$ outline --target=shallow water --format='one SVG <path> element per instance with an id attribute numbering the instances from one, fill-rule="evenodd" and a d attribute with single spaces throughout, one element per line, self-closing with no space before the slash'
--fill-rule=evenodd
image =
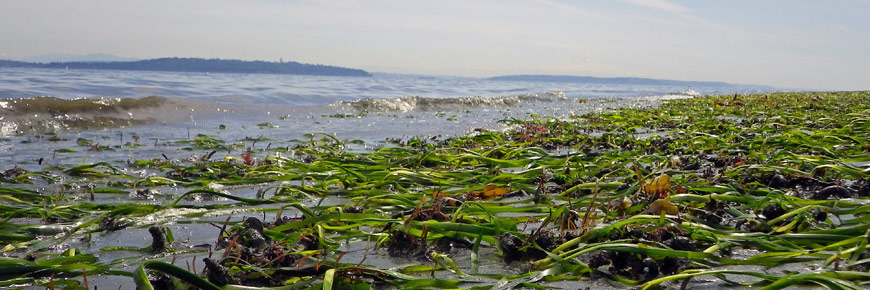
<path id="1" fill-rule="evenodd" d="M 135 177 L 164 176 L 165 172 L 131 167 L 130 162 L 137 160 L 197 160 L 212 150 L 191 149 L 184 143 L 201 134 L 241 146 L 214 153 L 211 159 L 239 158 L 245 149 L 288 147 L 324 137 L 310 133 L 322 133 L 346 142 L 348 151 L 364 151 L 396 145 L 390 142 L 406 142 L 413 137 L 441 139 L 473 133 L 480 129 L 502 130 L 505 126 L 497 121 L 511 118 L 526 119 L 533 115 L 559 118 L 621 107 L 651 107 L 661 100 L 684 96 L 669 95 L 687 89 L 682 87 L 490 81 L 470 78 L 409 76 L 377 74 L 370 78 L 235 74 L 211 74 L 117 71 L 0 69 L 0 98 L 24 98 L 50 96 L 68 100 L 84 97 L 110 108 L 87 106 L 82 113 L 79 106 L 66 105 L 48 110 L 16 109 L 16 99 L 1 100 L 0 114 L 0 172 L 16 167 L 37 172 L 50 165 L 68 168 L 76 165 L 106 162 Z M 178 259 L 177 264 L 193 263 L 195 255 L 199 269 L 205 253 L 196 245 L 213 244 L 220 230 L 211 224 L 236 223 L 246 216 L 262 217 L 264 209 L 267 221 L 275 218 L 275 205 L 258 205 L 211 211 L 200 217 L 185 217 L 196 210 L 166 210 L 155 213 L 122 230 L 95 234 L 88 241 L 68 239 L 62 247 L 73 247 L 97 255 L 102 263 L 117 261 L 119 269 L 130 270 L 148 256 L 136 251 L 98 251 L 106 247 L 144 247 L 151 244 L 147 224 L 166 224 L 174 234 L 177 248 L 194 251 L 160 259 Z M 361 262 L 387 268 L 397 268 L 415 261 L 391 257 L 381 251 L 359 252 L 373 242 L 355 242 L 344 246 L 348 253 L 343 262 Z M 138 199 L 128 194 L 95 194 L 93 203 L 170 203 L 180 194 L 193 188 L 158 187 L 160 194 L 150 199 Z M 55 183 L 37 179 L 31 188 L 54 193 L 73 191 L 75 199 L 88 201 L 87 180 L 65 180 Z M 153 95 L 164 97 L 157 106 L 122 106 L 112 103 L 117 98 L 140 98 Z M 235 196 L 252 198 L 263 185 L 219 188 Z M 691 88 L 704 94 L 748 92 L 750 88 L 735 87 Z M 304 200 L 304 206 L 332 206 L 349 203 L 346 199 L 331 198 L 324 200 Z M 182 204 L 212 205 L 231 202 L 221 198 L 184 200 Z M 131 287 L 127 278 L 94 278 L 94 284 L 118 286 L 119 280 Z M 502 273 L 520 271 L 500 262 L 497 267 L 482 267 L 481 271 Z M 580 283 L 560 282 L 554 285 L 570 287 L 605 287 L 604 282 Z M 481 261 L 496 261 L 501 258 L 491 249 L 481 253 Z M 455 258 L 465 272 L 470 269 L 466 251 Z M 78 183 L 79 189 L 61 189 L 56 183 Z M 289 207 L 282 215 L 293 217 L 300 213 Z M 21 219 L 12 222 L 35 225 L 40 222 Z M 111 122 L 95 118 L 107 115 L 115 117 Z M 264 154 L 284 154 L 268 151 L 253 158 L 262 159 Z"/>
<path id="2" fill-rule="evenodd" d="M 131 121 L 180 123 L 193 129 L 214 127 L 224 123 L 230 131 L 249 131 L 246 127 L 265 122 L 279 123 L 276 119 L 284 117 L 284 129 L 314 132 L 340 133 L 365 131 L 362 135 L 395 136 L 399 133 L 419 132 L 413 135 L 435 135 L 447 132 L 456 134 L 473 127 L 483 127 L 504 117 L 522 117 L 526 114 L 554 115 L 577 114 L 614 105 L 607 104 L 571 102 L 580 99 L 630 98 L 655 96 L 662 98 L 671 93 L 685 91 L 686 87 L 668 86 L 496 81 L 472 78 L 379 74 L 368 78 L 255 74 L 197 73 L 94 70 L 63 70 L 0 68 L 0 98 L 20 98 L 48 96 L 64 99 L 89 98 L 140 98 L 146 96 L 159 96 L 167 98 L 158 109 L 128 108 L 109 114 L 104 110 L 67 112 L 63 108 L 41 113 L 28 110 L 8 110 L 9 99 L 0 103 L 0 136 L 79 129 L 128 127 L 141 124 Z M 439 113 L 434 116 L 425 114 L 413 116 L 391 114 L 388 118 L 330 125 L 320 117 L 342 114 Z M 702 94 L 722 94 L 753 92 L 757 87 L 738 86 L 691 87 Z M 93 120 L 96 115 L 114 117 L 112 122 L 63 125 L 57 123 L 63 120 Z M 17 124 L 11 119 L 28 120 L 32 122 Z M 420 131 L 415 125 L 422 123 L 427 130 Z M 43 124 L 34 124 L 35 119 L 47 119 Z M 402 130 L 404 124 L 413 129 Z M 357 138 L 353 136 L 337 136 L 341 138 Z M 450 119 L 450 123 L 436 121 Z"/>
<path id="3" fill-rule="evenodd" d="M 684 87 L 530 82 L 508 82 L 456 77 L 437 77 L 379 74 L 369 78 L 247 74 L 217 74 L 89 70 L 4 69 L 0 70 L 0 98 L 7 98 L 0 107 L 0 160 L 4 170 L 13 165 L 32 170 L 47 165 L 87 163 L 89 158 L 119 164 L 129 160 L 160 158 L 164 155 L 171 159 L 209 153 L 187 151 L 181 146 L 166 146 L 204 134 L 231 143 L 241 142 L 252 148 L 287 146 L 311 139 L 306 134 L 325 133 L 342 140 L 361 140 L 360 144 L 349 150 L 367 150 L 388 145 L 386 139 L 407 140 L 414 136 L 444 138 L 468 134 L 480 129 L 498 130 L 504 127 L 497 121 L 512 118 L 525 119 L 531 115 L 546 116 L 571 116 L 618 107 L 640 107 L 654 105 L 658 100 L 676 97 L 668 93 L 683 91 Z M 41 114 L 31 108 L 15 109 L 16 97 L 50 96 L 62 99 L 91 98 L 94 103 L 106 104 L 97 109 L 72 103 L 52 108 Z M 141 106 L 111 106 L 120 98 L 139 98 L 158 94 L 163 99 Z M 748 92 L 752 87 L 729 87 L 691 88 L 704 94 Z M 92 151 L 75 143 L 81 138 L 91 140 L 93 145 L 115 147 L 112 151 Z M 231 152 L 217 152 L 216 159 L 240 154 Z M 75 153 L 56 153 L 60 149 L 74 149 Z M 110 116 L 115 119 L 103 120 L 99 116 Z M 243 140 L 260 139 L 255 142 Z"/>

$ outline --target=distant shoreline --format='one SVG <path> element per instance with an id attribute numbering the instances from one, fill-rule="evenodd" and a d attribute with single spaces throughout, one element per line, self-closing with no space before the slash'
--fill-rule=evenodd
<path id="1" fill-rule="evenodd" d="M 160 58 L 136 61 L 110 62 L 58 62 L 42 63 L 7 60 L 0 60 L 0 68 L 21 68 L 70 69 L 119 70 L 136 71 L 159 71 L 182 72 L 222 73 L 282 74 L 301 75 L 338 76 L 365 77 L 371 77 L 372 74 L 364 70 L 316 64 L 306 64 L 292 61 L 284 62 L 251 61 L 216 59 L 191 58 Z"/>
<path id="2" fill-rule="evenodd" d="M 599 77 L 583 76 L 561 75 L 506 75 L 500 76 L 484 78 L 485 80 L 496 81 L 540 82 L 565 83 L 611 84 L 632 85 L 643 85 L 660 86 L 664 85 L 671 86 L 685 86 L 690 87 L 694 86 L 699 87 L 703 86 L 712 87 L 727 87 L 736 85 L 749 86 L 759 89 L 768 90 L 775 88 L 765 85 L 734 84 L 723 82 L 701 81 L 692 81 L 630 77 Z"/>

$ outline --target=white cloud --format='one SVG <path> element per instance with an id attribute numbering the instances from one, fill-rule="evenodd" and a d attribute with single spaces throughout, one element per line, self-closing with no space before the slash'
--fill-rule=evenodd
<path id="1" fill-rule="evenodd" d="M 625 0 L 630 3 L 671 13 L 685 15 L 691 14 L 691 9 L 680 5 L 663 0 Z"/>
<path id="2" fill-rule="evenodd" d="M 625 2 L 661 11 L 679 16 L 683 18 L 716 30 L 723 33 L 735 34 L 739 32 L 725 25 L 719 24 L 698 16 L 689 8 L 675 3 L 664 0 L 624 0 Z"/>
<path id="3" fill-rule="evenodd" d="M 561 9 L 569 10 L 577 12 L 580 11 L 585 12 L 577 7 L 549 0 L 531 0 L 534 2 L 546 5 L 554 8 Z"/>

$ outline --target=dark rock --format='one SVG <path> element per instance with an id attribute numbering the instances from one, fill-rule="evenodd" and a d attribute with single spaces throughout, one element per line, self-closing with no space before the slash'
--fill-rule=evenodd
<path id="1" fill-rule="evenodd" d="M 204 258 L 203 261 L 205 263 L 207 271 L 207 277 L 208 281 L 216 285 L 222 286 L 231 283 L 235 283 L 236 281 L 233 277 L 229 275 L 227 269 L 223 266 L 217 263 L 213 260 L 209 258 Z"/>
<path id="2" fill-rule="evenodd" d="M 537 245 L 545 250 L 550 251 L 554 249 L 559 245 L 556 240 L 558 239 L 555 236 L 552 231 L 546 230 L 542 230 L 544 231 L 539 232 L 535 238 L 535 242 Z"/>
<path id="3" fill-rule="evenodd" d="M 17 177 L 22 175 L 28 173 L 28 171 L 23 169 L 16 166 L 12 168 L 1 172 L 0 173 L 0 179 L 9 180 L 11 180 L 17 178 Z"/>
<path id="4" fill-rule="evenodd" d="M 300 251 L 314 250 L 318 248 L 319 243 L 319 239 L 316 235 L 310 234 L 302 236 L 297 244 L 297 250 Z"/>
<path id="5" fill-rule="evenodd" d="M 696 162 L 685 165 L 683 168 L 682 166 L 682 170 L 690 171 L 691 170 L 696 170 L 700 169 L 701 166 L 699 162 Z"/>
<path id="6" fill-rule="evenodd" d="M 152 252 L 160 252 L 166 249 L 167 245 L 166 237 L 166 233 L 164 228 L 156 226 L 152 226 L 149 228 L 149 232 L 152 237 Z"/>
<path id="7" fill-rule="evenodd" d="M 659 264 L 653 259 L 648 257 L 642 261 L 643 268 L 642 272 L 644 277 L 643 280 L 648 281 L 654 279 L 659 276 L 660 272 L 659 268 Z"/>
<path id="8" fill-rule="evenodd" d="M 609 270 L 614 273 L 627 277 L 630 277 L 636 279 L 643 279 L 646 273 L 644 271 L 645 267 L 641 259 L 636 255 L 632 253 L 620 252 L 612 252 L 611 257 L 612 265 Z"/>
<path id="9" fill-rule="evenodd" d="M 675 250 L 690 251 L 696 251 L 697 247 L 692 241 L 692 240 L 687 237 L 683 236 L 676 236 L 666 241 L 665 244 L 669 247 Z"/>
<path id="10" fill-rule="evenodd" d="M 817 221 L 825 221 L 827 218 L 827 214 L 825 211 L 819 210 L 817 210 L 812 213 L 813 214 L 813 218 Z"/>
<path id="11" fill-rule="evenodd" d="M 839 198 L 848 198 L 853 196 L 850 190 L 846 188 L 839 186 L 833 185 L 824 188 L 816 192 L 811 195 L 811 199 L 818 200 L 823 200 L 833 196 Z"/>
<path id="12" fill-rule="evenodd" d="M 713 154 L 714 155 L 708 155 L 707 157 L 707 161 L 711 162 L 717 168 L 721 168 L 726 166 L 727 162 L 721 157 L 717 155 Z"/>
<path id="13" fill-rule="evenodd" d="M 774 219 L 784 214 L 785 214 L 785 212 L 779 205 L 773 204 L 767 204 L 762 211 L 762 215 L 767 219 L 769 220 Z"/>
<path id="14" fill-rule="evenodd" d="M 785 188 L 790 186 L 788 181 L 783 175 L 779 174 L 774 174 L 770 179 L 768 182 L 768 186 L 772 188 L 779 189 Z"/>
<path id="15" fill-rule="evenodd" d="M 691 260 L 684 258 L 667 257 L 662 260 L 659 264 L 661 274 L 669 275 L 680 272 L 687 268 L 691 265 Z"/>
<path id="16" fill-rule="evenodd" d="M 467 240 L 462 238 L 456 239 L 447 237 L 443 237 L 436 241 L 434 246 L 436 251 L 440 253 L 449 253 L 453 252 L 457 249 L 471 249 L 474 244 Z"/>
<path id="17" fill-rule="evenodd" d="M 166 289 L 168 290 L 177 289 L 171 278 L 167 275 L 160 272 L 153 271 L 148 275 L 148 279 L 154 289 Z M 96 285 L 95 288 L 96 290 Z"/>
<path id="18" fill-rule="evenodd" d="M 99 221 L 99 229 L 102 230 L 109 231 L 113 231 L 122 229 L 126 227 L 126 224 L 111 216 L 108 216 Z"/>
<path id="19" fill-rule="evenodd" d="M 791 186 L 789 187 L 800 186 L 807 188 L 820 188 L 835 185 L 830 182 L 826 182 L 815 178 L 809 177 L 798 177 L 790 182 Z"/>
<path id="20" fill-rule="evenodd" d="M 596 269 L 602 266 L 609 265 L 612 263 L 610 256 L 609 258 L 609 253 L 606 251 L 599 251 L 591 257 L 587 264 L 593 269 Z"/>
<path id="21" fill-rule="evenodd" d="M 249 217 L 245 219 L 244 223 L 244 227 L 247 229 L 251 229 L 256 231 L 261 234 L 263 233 L 264 225 L 263 227 L 263 222 L 257 218 L 253 217 Z"/>
<path id="22" fill-rule="evenodd" d="M 415 257 L 420 257 L 424 253 L 426 248 L 425 241 L 423 241 L 419 238 L 401 231 L 393 231 L 390 240 L 387 244 L 387 249 L 390 255 L 396 257 L 406 257 L 410 258 Z"/>
<path id="23" fill-rule="evenodd" d="M 240 236 L 240 243 L 244 246 L 242 250 L 248 250 L 252 254 L 257 254 L 269 246 L 269 240 L 263 235 L 264 226 L 263 222 L 257 218 L 253 217 L 247 217 L 244 221 L 241 229 L 237 232 Z"/>
<path id="24" fill-rule="evenodd" d="M 596 179 L 597 178 L 600 178 L 607 174 L 611 173 L 613 170 L 609 168 L 605 168 L 600 170 L 595 174 Z"/>
<path id="25" fill-rule="evenodd" d="M 509 262 L 521 259 L 524 255 L 524 252 L 519 249 L 523 246 L 523 241 L 518 237 L 512 234 L 508 233 L 504 233 L 498 237 L 499 242 L 498 245 L 504 256 L 504 261 Z"/>
<path id="26" fill-rule="evenodd" d="M 343 213 L 363 213 L 364 209 L 362 206 L 349 206 L 343 209 Z"/>

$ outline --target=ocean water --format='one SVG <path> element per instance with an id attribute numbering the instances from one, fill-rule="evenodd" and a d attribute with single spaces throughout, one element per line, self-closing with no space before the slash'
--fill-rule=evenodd
<path id="1" fill-rule="evenodd" d="M 254 149 L 292 145 L 310 140 L 312 134 L 323 133 L 353 144 L 348 150 L 367 150 L 392 145 L 388 140 L 407 140 L 415 136 L 423 138 L 446 138 L 470 134 L 481 129 L 500 130 L 505 126 L 497 121 L 512 118 L 525 119 L 535 116 L 563 117 L 614 108 L 652 106 L 662 99 L 685 96 L 673 94 L 690 89 L 705 94 L 753 93 L 753 88 L 740 86 L 694 87 L 498 81 L 459 77 L 376 74 L 371 78 L 250 74 L 85 70 L 4 69 L 0 74 L 0 171 L 15 166 L 33 170 L 49 165 L 81 164 L 96 159 L 122 163 L 126 161 L 167 157 L 178 158 L 199 154 L 174 145 L 202 134 Z M 96 152 L 87 146 L 107 146 L 113 150 Z M 241 154 L 229 151 L 217 153 L 216 158 Z M 83 147 L 81 140 L 91 144 Z M 58 153 L 70 148 L 75 151 Z"/>
<path id="2" fill-rule="evenodd" d="M 103 96 L 108 97 L 137 97 L 155 95 L 168 97 L 226 102 L 255 102 L 296 106 L 307 106 L 328 104 L 337 101 L 351 101 L 364 98 L 376 98 L 380 99 L 419 96 L 430 98 L 449 98 L 473 96 L 495 97 L 561 91 L 571 98 L 627 97 L 657 95 L 683 91 L 688 87 L 565 83 L 493 81 L 477 78 L 383 74 L 375 73 L 372 78 L 254 74 L 162 72 L 138 71 L 91 70 L 59 70 L 12 68 L 0 68 L 0 97 L 54 96 L 64 98 Z M 705 94 L 747 92 L 751 87 L 731 86 L 727 87 L 692 87 L 699 92 Z"/>

